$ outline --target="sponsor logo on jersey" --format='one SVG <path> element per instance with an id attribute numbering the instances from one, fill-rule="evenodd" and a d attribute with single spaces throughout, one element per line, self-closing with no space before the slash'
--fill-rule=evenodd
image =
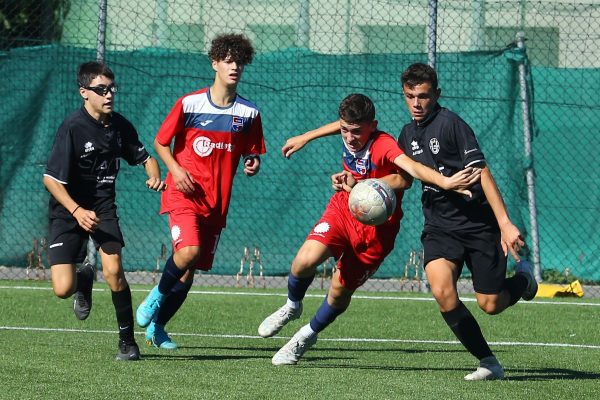
<path id="1" fill-rule="evenodd" d="M 213 122 L 215 121 L 211 120 L 204 120 L 206 121 L 202 121 L 201 120 L 200 125 L 204 127 L 208 125 Z"/>
<path id="2" fill-rule="evenodd" d="M 417 155 L 423 153 L 423 150 L 419 148 L 419 145 L 417 141 L 415 140 L 414 139 L 411 143 L 411 150 L 413 151 L 412 156 Z"/>
<path id="3" fill-rule="evenodd" d="M 92 143 L 90 142 L 86 142 L 84 145 L 84 152 L 87 153 L 88 153 L 95 150 L 95 149 Z"/>
<path id="4" fill-rule="evenodd" d="M 205 157 L 211 154 L 214 149 L 221 150 L 225 150 L 232 153 L 233 148 L 233 144 L 223 142 L 213 143 L 210 138 L 204 136 L 200 136 L 195 139 L 193 143 L 193 148 L 195 153 L 201 157 Z"/>
<path id="5" fill-rule="evenodd" d="M 438 154 L 440 150 L 440 145 L 437 139 L 436 138 L 432 138 L 429 143 L 430 150 L 431 150 L 433 154 Z"/>
<path id="6" fill-rule="evenodd" d="M 312 233 L 311 231 L 311 235 L 315 235 L 323 237 L 325 237 L 325 234 L 330 230 L 330 226 L 329 223 L 325 222 L 321 222 L 314 227 Z"/>
<path id="7" fill-rule="evenodd" d="M 173 241 L 177 241 L 179 238 L 181 234 L 181 230 L 179 226 L 178 225 L 174 225 L 171 229 L 171 233 L 172 239 Z"/>

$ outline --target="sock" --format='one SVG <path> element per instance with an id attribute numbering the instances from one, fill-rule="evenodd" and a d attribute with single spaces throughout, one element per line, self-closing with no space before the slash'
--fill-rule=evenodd
<path id="1" fill-rule="evenodd" d="M 441 313 L 445 321 L 458 339 L 469 352 L 479 360 L 493 355 L 485 339 L 477 322 L 470 312 L 462 302 L 459 302 L 458 307 L 450 311 Z"/>
<path id="2" fill-rule="evenodd" d="M 192 285 L 178 281 L 171 290 L 164 302 L 159 308 L 155 322 L 158 325 L 166 325 L 169 321 L 177 312 L 183 304 Z"/>
<path id="3" fill-rule="evenodd" d="M 307 324 L 300 329 L 299 332 L 303 337 L 310 338 L 317 334 L 311 327 L 310 324 Z"/>
<path id="4" fill-rule="evenodd" d="M 134 343 L 134 320 L 133 316 L 131 292 L 128 285 L 124 290 L 117 292 L 111 291 L 111 295 L 116 314 L 117 321 L 119 329 L 119 338 L 128 343 Z"/>
<path id="5" fill-rule="evenodd" d="M 521 297 L 526 288 L 527 288 L 528 282 L 527 278 L 522 274 L 516 274 L 511 277 L 504 280 L 504 287 L 508 292 L 510 296 L 510 300 L 509 304 L 511 306 L 517 303 Z"/>
<path id="6" fill-rule="evenodd" d="M 302 301 L 304 297 L 306 292 L 314 279 L 314 275 L 310 277 L 306 278 L 300 278 L 296 277 L 290 272 L 288 276 L 288 298 L 293 301 L 296 302 Z"/>
<path id="7" fill-rule="evenodd" d="M 329 305 L 327 301 L 327 295 L 325 299 L 310 322 L 310 326 L 314 332 L 318 333 L 325 329 L 328 325 L 332 323 L 339 315 L 343 313 L 346 309 L 340 309 L 334 308 Z"/>
<path id="8" fill-rule="evenodd" d="M 182 270 L 178 268 L 173 260 L 172 256 L 166 260 L 162 275 L 158 285 L 158 291 L 162 294 L 168 294 L 171 290 L 179 281 L 181 277 L 185 274 L 186 270 Z"/>

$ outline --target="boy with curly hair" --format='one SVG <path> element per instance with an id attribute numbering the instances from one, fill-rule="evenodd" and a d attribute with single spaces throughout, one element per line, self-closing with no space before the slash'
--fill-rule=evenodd
<path id="1" fill-rule="evenodd" d="M 138 325 L 146 328 L 146 342 L 158 348 L 176 350 L 176 346 L 163 327 L 181 307 L 192 285 L 195 269 L 207 271 L 211 269 L 221 231 L 225 226 L 236 169 L 242 157 L 245 175 L 254 176 L 260 170 L 260 154 L 265 154 L 265 149 L 260 112 L 255 105 L 237 94 L 236 89 L 246 65 L 252 63 L 254 48 L 247 37 L 237 34 L 218 35 L 212 42 L 208 55 L 216 75 L 212 85 L 179 98 L 159 129 L 154 142 L 155 150 L 168 169 L 167 188 L 162 195 L 160 212 L 168 214 L 172 239 L 173 253 L 166 262 L 159 282 L 137 309 L 136 316 Z"/>

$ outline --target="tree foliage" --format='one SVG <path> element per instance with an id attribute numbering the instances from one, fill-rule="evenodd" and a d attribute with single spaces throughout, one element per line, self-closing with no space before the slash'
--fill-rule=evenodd
<path id="1" fill-rule="evenodd" d="M 0 2 L 0 50 L 7 50 L 14 47 L 31 46 L 50 43 L 60 40 L 62 32 L 63 21 L 69 10 L 70 6 L 71 0 L 4 0 Z"/>

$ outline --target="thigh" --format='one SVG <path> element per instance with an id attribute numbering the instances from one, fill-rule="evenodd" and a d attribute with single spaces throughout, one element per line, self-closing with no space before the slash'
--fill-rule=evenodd
<path id="1" fill-rule="evenodd" d="M 501 247 L 500 236 L 500 232 L 492 231 L 486 231 L 475 234 L 465 235 L 465 247 L 467 248 L 466 263 L 472 273 L 472 277 L 474 290 L 478 293 L 491 295 L 500 293 L 503 289 L 506 272 L 507 259 Z"/>
<path id="2" fill-rule="evenodd" d="M 83 262 L 87 252 L 88 233 L 80 227 L 75 219 L 57 219 L 50 219 L 49 235 L 48 256 L 50 265 L 69 264 L 74 264 Z"/>
<path id="3" fill-rule="evenodd" d="M 328 259 L 334 255 L 327 246 L 319 241 L 307 239 L 303 244 L 298 251 L 292 263 L 291 270 L 292 274 L 297 277 L 304 278 L 312 276 L 315 274 L 316 268 Z"/>
<path id="4" fill-rule="evenodd" d="M 194 265 L 188 267 L 207 271 L 211 269 L 217 249 L 222 228 L 207 224 L 202 217 L 191 211 L 176 212 L 169 213 L 169 222 L 171 231 L 172 245 L 175 252 L 187 247 L 198 247 L 199 251 L 195 259 Z"/>

